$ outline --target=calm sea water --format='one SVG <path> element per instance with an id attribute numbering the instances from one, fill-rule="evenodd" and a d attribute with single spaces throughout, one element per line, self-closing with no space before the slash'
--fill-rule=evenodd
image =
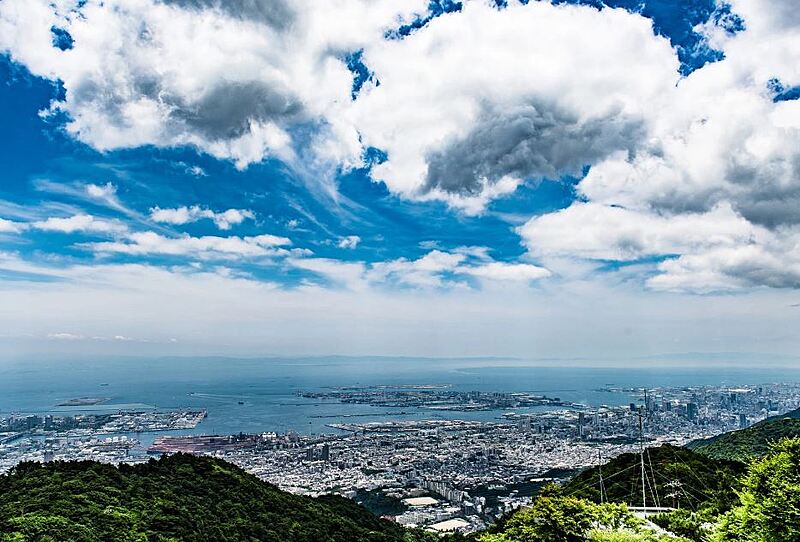
<path id="1" fill-rule="evenodd" d="M 179 359 L 63 361 L 0 363 L 0 415 L 16 413 L 77 412 L 76 408 L 55 406 L 60 402 L 77 397 L 109 397 L 108 404 L 90 409 L 149 408 L 206 408 L 209 416 L 194 432 L 201 434 L 269 431 L 311 433 L 336 432 L 326 427 L 328 423 L 448 418 L 453 419 L 492 420 L 500 417 L 501 412 L 434 412 L 422 409 L 394 409 L 301 398 L 296 392 L 342 386 L 445 384 L 462 391 L 535 392 L 591 406 L 625 404 L 640 399 L 626 394 L 599 391 L 603 386 L 638 387 L 757 384 L 800 381 L 800 369 L 712 368 L 603 368 L 560 366 L 527 366 L 521 362 L 497 360 L 450 360 L 335 358 L 292 359 Z"/>

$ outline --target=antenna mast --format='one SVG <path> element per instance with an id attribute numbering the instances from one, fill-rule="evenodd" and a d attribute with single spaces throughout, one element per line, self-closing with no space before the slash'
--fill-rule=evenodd
<path id="1" fill-rule="evenodd" d="M 641 470 L 642 482 L 643 513 L 646 517 L 647 513 L 646 488 L 646 480 L 645 478 L 646 474 L 644 458 L 644 450 L 643 427 L 643 416 L 640 411 L 639 416 L 640 447 Z"/>
<path id="2" fill-rule="evenodd" d="M 598 450 L 598 456 L 599 476 L 600 496 L 602 505 L 604 502 L 604 485 L 602 471 L 602 458 L 600 450 Z"/>

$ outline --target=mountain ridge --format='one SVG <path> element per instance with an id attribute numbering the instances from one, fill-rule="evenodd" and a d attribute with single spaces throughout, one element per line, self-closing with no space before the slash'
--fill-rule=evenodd
<path id="1" fill-rule="evenodd" d="M 172 542 L 185 540 L 195 542 L 246 542 L 265 541 L 298 542 L 419 542 L 432 540 L 427 533 L 412 531 L 375 516 L 352 501 L 339 496 L 307 497 L 290 494 L 220 459 L 182 454 L 173 454 L 141 464 L 116 466 L 91 461 L 39 463 L 22 463 L 0 478 L 0 542 Z"/>
<path id="2" fill-rule="evenodd" d="M 768 418 L 757 423 L 747 428 L 725 433 L 706 439 L 694 440 L 685 447 L 712 459 L 730 460 L 745 463 L 764 456 L 769 452 L 771 445 L 785 438 L 800 437 L 800 409 L 796 409 L 785 414 Z"/>

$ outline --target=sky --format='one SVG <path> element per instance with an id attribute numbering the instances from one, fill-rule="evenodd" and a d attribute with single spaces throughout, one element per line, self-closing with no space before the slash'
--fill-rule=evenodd
<path id="1" fill-rule="evenodd" d="M 526 359 L 686 359 L 796 359 L 800 348 L 800 14 L 793 0 L 401 0 L 0 0 L 0 360 L 48 355 L 297 355 L 510 356 Z"/>

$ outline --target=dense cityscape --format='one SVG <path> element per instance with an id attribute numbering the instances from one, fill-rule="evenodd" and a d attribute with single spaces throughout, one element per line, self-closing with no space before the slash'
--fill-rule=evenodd
<path id="1" fill-rule="evenodd" d="M 624 452 L 640 450 L 641 444 L 684 443 L 743 427 L 800 406 L 800 387 L 791 383 L 736 387 L 694 387 L 643 389 L 606 388 L 598 391 L 642 397 L 627 406 L 588 407 L 525 393 L 454 392 L 438 386 L 354 388 L 320 392 L 301 392 L 301 396 L 325 401 L 360 402 L 398 410 L 411 406 L 459 411 L 489 409 L 498 413 L 495 421 L 472 421 L 445 419 L 329 423 L 330 433 L 315 435 L 267 432 L 257 434 L 203 435 L 202 422 L 208 414 L 205 410 L 131 411 L 96 414 L 16 414 L 0 417 L 0 473 L 23 461 L 90 459 L 114 463 L 147 461 L 149 457 L 178 452 L 213 455 L 235 463 L 255 475 L 293 493 L 312 495 L 335 493 L 347 496 L 402 524 L 444 530 L 478 531 L 506 512 L 529 502 L 532 495 L 544 483 L 563 480 L 578 470 L 604 462 Z M 525 412 L 530 405 L 552 407 L 541 411 Z M 143 434 L 160 433 L 144 445 Z M 85 407 L 91 399 L 81 399 L 73 403 Z"/>

